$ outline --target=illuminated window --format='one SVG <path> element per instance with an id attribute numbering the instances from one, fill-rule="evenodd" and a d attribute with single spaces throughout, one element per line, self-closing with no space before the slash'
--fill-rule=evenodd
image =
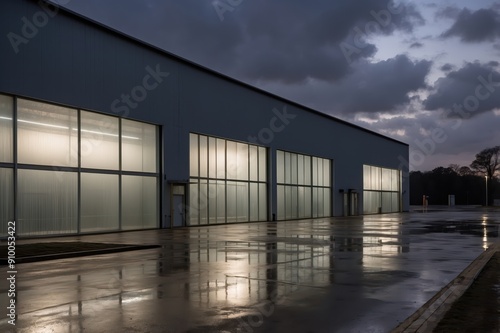
<path id="1" fill-rule="evenodd" d="M 190 133 L 190 170 L 189 221 L 190 225 L 233 222 L 256 221 L 263 221 L 267 220 L 266 170 L 267 166 L 266 150 L 264 147 Z"/>
<path id="2" fill-rule="evenodd" d="M 158 127 L 152 125 L 93 112 L 64 107 L 32 100 L 0 95 L 0 199 L 0 218 L 4 221 L 16 221 L 16 233 L 21 236 L 66 234 L 70 233 L 153 228 L 158 226 L 159 215 L 158 190 L 159 174 Z M 17 155 L 14 150 L 14 123 L 17 127 Z M 7 222 L 0 225 L 1 236 L 7 233 Z M 15 187 L 14 179 L 18 179 Z"/>
<path id="3" fill-rule="evenodd" d="M 384 168 L 366 165 L 363 165 L 363 185 L 364 189 L 363 194 L 363 210 L 365 214 L 399 212 L 400 210 L 400 171 L 395 169 Z"/>
<path id="4" fill-rule="evenodd" d="M 278 211 L 277 217 L 279 220 L 331 216 L 331 181 L 330 177 L 331 171 L 331 161 L 327 159 L 277 150 L 277 201 Z"/>

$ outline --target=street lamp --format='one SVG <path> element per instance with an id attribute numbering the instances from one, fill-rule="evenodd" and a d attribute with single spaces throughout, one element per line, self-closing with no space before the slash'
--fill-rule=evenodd
<path id="1" fill-rule="evenodd" d="M 486 175 L 485 177 L 486 189 L 485 193 L 486 195 L 486 206 L 488 206 L 488 176 Z"/>

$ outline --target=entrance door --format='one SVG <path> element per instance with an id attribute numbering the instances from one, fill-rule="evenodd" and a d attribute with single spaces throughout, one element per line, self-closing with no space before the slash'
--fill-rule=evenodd
<path id="1" fill-rule="evenodd" d="M 182 227 L 186 225 L 185 212 L 185 184 L 173 184 L 171 194 L 172 192 L 171 199 L 171 223 L 172 227 Z"/>

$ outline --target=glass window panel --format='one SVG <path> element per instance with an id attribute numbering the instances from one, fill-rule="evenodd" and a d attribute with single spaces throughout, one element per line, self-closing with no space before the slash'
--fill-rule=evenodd
<path id="1" fill-rule="evenodd" d="M 226 159 L 227 167 L 227 171 L 226 169 L 228 179 L 236 179 L 237 177 L 237 143 L 232 141 L 228 141 L 226 142 L 227 146 L 227 161 Z"/>
<path id="2" fill-rule="evenodd" d="M 199 167 L 200 177 L 208 177 L 208 140 L 206 136 L 199 135 Z"/>
<path id="3" fill-rule="evenodd" d="M 109 230 L 118 230 L 119 226 L 119 200 L 118 175 L 99 174 L 87 173 L 81 173 L 81 231 L 85 232 Z"/>
<path id="4" fill-rule="evenodd" d="M 279 220 L 283 220 L 286 218 L 285 209 L 285 186 L 281 185 L 278 185 L 277 188 L 277 219 Z"/>
<path id="5" fill-rule="evenodd" d="M 259 184 L 255 183 L 250 183 L 250 210 L 250 221 L 258 221 L 259 219 Z"/>
<path id="6" fill-rule="evenodd" d="M 389 192 L 383 192 L 381 193 L 382 197 L 382 213 L 385 213 L 392 212 L 392 194 Z"/>
<path id="7" fill-rule="evenodd" d="M 292 177 L 291 176 L 291 153 L 285 152 L 285 166 L 284 164 L 285 170 L 285 184 L 291 184 Z"/>
<path id="8" fill-rule="evenodd" d="M 305 185 L 311 185 L 312 177 L 311 161 L 311 157 L 309 156 L 304 156 L 304 169 Z"/>
<path id="9" fill-rule="evenodd" d="M 226 204 L 227 218 L 227 222 L 237 222 L 237 184 L 236 182 L 228 181 L 227 184 Z"/>
<path id="10" fill-rule="evenodd" d="M 13 98 L 5 95 L 0 95 L 0 162 L 13 162 Z"/>
<path id="11" fill-rule="evenodd" d="M 266 148 L 263 147 L 259 147 L 259 181 L 265 182 L 267 179 L 267 153 Z"/>
<path id="12" fill-rule="evenodd" d="M 122 121 L 122 169 L 128 171 L 149 172 L 156 173 L 158 168 L 157 151 L 157 127 L 153 125 L 124 119 Z"/>
<path id="13" fill-rule="evenodd" d="M 285 162 L 284 157 L 284 152 L 279 150 L 277 150 L 277 183 L 284 183 L 285 176 L 284 175 L 285 165 L 284 167 Z"/>
<path id="14" fill-rule="evenodd" d="M 247 144 L 237 143 L 237 179 L 240 180 L 247 180 L 249 179 L 248 170 L 248 146 Z"/>
<path id="15" fill-rule="evenodd" d="M 0 222 L 0 236 L 6 236 L 8 229 L 7 223 L 10 221 L 14 221 L 14 200 L 13 169 L 4 168 L 0 168 Z"/>
<path id="16" fill-rule="evenodd" d="M 298 211 L 298 216 L 299 218 L 303 218 L 306 217 L 305 210 L 305 200 L 306 202 L 305 195 L 305 187 L 298 187 Z"/>
<path id="17" fill-rule="evenodd" d="M 366 189 L 371 189 L 371 167 L 367 165 L 363 165 L 363 188 Z"/>
<path id="18" fill-rule="evenodd" d="M 296 186 L 292 186 L 291 189 L 291 193 L 292 197 L 291 200 L 292 204 L 291 211 L 291 218 L 296 219 L 298 218 L 298 187 Z"/>
<path id="19" fill-rule="evenodd" d="M 391 193 L 392 205 L 392 212 L 399 212 L 400 210 L 400 206 L 399 193 L 393 193 L 395 192 Z"/>
<path id="20" fill-rule="evenodd" d="M 305 187 L 304 190 L 304 217 L 312 217 L 312 191 L 311 187 Z"/>
<path id="21" fill-rule="evenodd" d="M 241 182 L 237 182 L 237 216 L 238 216 L 237 220 L 238 222 L 249 221 L 249 215 L 248 210 L 249 208 L 248 203 L 249 205 L 248 190 L 248 183 Z"/>
<path id="22" fill-rule="evenodd" d="M 324 195 L 323 190 L 322 188 L 318 188 L 316 189 L 317 197 L 316 201 L 317 203 L 317 213 L 316 217 L 321 217 L 325 215 L 323 215 L 324 209 Z"/>
<path id="23" fill-rule="evenodd" d="M 90 112 L 81 111 L 81 161 L 82 167 L 86 168 L 107 169 L 118 170 L 119 166 L 119 122 L 118 118 Z"/>
<path id="24" fill-rule="evenodd" d="M 286 212 L 285 211 L 286 219 L 290 219 L 293 217 L 293 213 L 294 203 L 292 200 L 292 187 L 290 186 L 286 186 L 285 189 L 285 200 L 286 200 L 285 204 L 285 208 Z"/>
<path id="25" fill-rule="evenodd" d="M 292 184 L 296 185 L 298 181 L 298 173 L 297 162 L 298 164 L 297 158 L 297 154 L 290 154 L 291 158 L 290 159 L 290 164 L 291 180 L 291 184 Z"/>
<path id="26" fill-rule="evenodd" d="M 390 169 L 382 168 L 381 171 L 382 178 L 381 181 L 381 189 L 385 191 L 387 191 L 391 190 L 392 187 L 391 182 L 392 177 L 392 173 Z"/>
<path id="27" fill-rule="evenodd" d="M 198 140 L 198 135 L 196 134 L 190 133 L 190 176 L 194 177 L 198 177 L 199 175 L 198 165 L 199 161 Z"/>
<path id="28" fill-rule="evenodd" d="M 208 141 L 208 159 L 209 177 L 212 178 L 216 178 L 217 176 L 217 163 L 216 165 L 217 158 L 216 143 L 216 139 L 209 136 Z"/>
<path id="29" fill-rule="evenodd" d="M 303 185 L 304 183 L 304 155 L 298 155 L 297 158 L 297 167 L 298 177 L 297 182 L 299 185 Z"/>
<path id="30" fill-rule="evenodd" d="M 225 140 L 221 139 L 217 139 L 217 178 L 220 179 L 225 179 L 226 177 L 226 149 L 226 145 Z"/>
<path id="31" fill-rule="evenodd" d="M 16 230 L 19 235 L 43 235 L 73 233 L 77 233 L 78 197 L 78 182 L 77 173 L 66 172 L 18 169 L 18 220 L 16 226 Z"/>
<path id="32" fill-rule="evenodd" d="M 312 175 L 313 183 L 312 181 L 313 186 L 317 186 L 318 184 L 318 158 L 314 157 L 312 157 Z"/>
<path id="33" fill-rule="evenodd" d="M 212 224 L 217 223 L 217 202 L 219 199 L 217 195 L 217 182 L 215 181 L 209 181 L 208 188 L 208 213 L 209 223 Z"/>
<path id="34" fill-rule="evenodd" d="M 266 184 L 258 184 L 259 186 L 259 220 L 262 221 L 266 221 L 267 219 L 267 189 Z"/>
<path id="35" fill-rule="evenodd" d="M 226 186 L 224 181 L 217 181 L 217 223 L 225 223 L 226 209 Z"/>
<path id="36" fill-rule="evenodd" d="M 330 188 L 325 188 L 323 189 L 324 207 L 324 211 L 323 216 L 331 216 L 331 192 Z"/>
<path id="37" fill-rule="evenodd" d="M 69 166 L 78 166 L 78 119 L 76 110 L 39 102 L 31 101 L 22 99 L 18 99 L 18 112 L 17 116 L 18 136 L 18 159 L 19 163 L 46 165 Z M 118 154 L 118 148 L 115 153 Z"/>
<path id="38" fill-rule="evenodd" d="M 317 217 L 318 215 L 318 188 L 314 187 L 312 189 L 312 215 L 313 217 Z"/>
<path id="39" fill-rule="evenodd" d="M 392 183 L 391 190 L 394 191 L 399 191 L 399 178 L 400 171 L 398 170 L 391 170 L 391 185 Z"/>
<path id="40" fill-rule="evenodd" d="M 317 158 L 318 169 L 317 170 L 317 185 L 319 186 L 323 186 L 323 159 L 319 158 Z"/>
<path id="41" fill-rule="evenodd" d="M 189 185 L 189 205 L 187 211 L 188 209 L 189 221 L 189 225 L 199 225 L 199 188 L 198 181 L 195 179 L 191 179 L 191 183 Z"/>
<path id="42" fill-rule="evenodd" d="M 125 176 L 122 176 L 122 230 L 145 229 L 158 227 L 158 202 L 157 177 Z"/>
<path id="43" fill-rule="evenodd" d="M 208 208 L 209 204 L 208 189 L 208 184 L 207 180 L 201 179 L 199 183 L 199 215 L 199 219 L 200 225 L 203 225 L 208 224 Z"/>
<path id="44" fill-rule="evenodd" d="M 249 146 L 249 151 L 250 155 L 249 159 L 250 169 L 250 180 L 253 181 L 257 181 L 259 180 L 258 173 L 259 164 L 258 157 L 258 147 L 256 146 Z"/>
<path id="45" fill-rule="evenodd" d="M 331 186 L 330 178 L 331 170 L 331 161 L 327 159 L 323 159 L 323 186 Z"/>
<path id="46" fill-rule="evenodd" d="M 379 208 L 380 206 L 381 208 L 381 192 L 369 191 L 364 191 L 363 196 L 363 208 L 364 214 L 374 214 L 378 212 Z"/>

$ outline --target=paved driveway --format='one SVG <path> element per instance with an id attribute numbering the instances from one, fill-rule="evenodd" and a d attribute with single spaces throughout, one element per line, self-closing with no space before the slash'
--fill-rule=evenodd
<path id="1" fill-rule="evenodd" d="M 388 332 L 416 310 L 458 274 L 487 247 L 498 239 L 500 212 L 480 210 L 435 211 L 342 218 L 316 219 L 286 222 L 241 224 L 169 230 L 158 230 L 90 236 L 60 238 L 56 241 L 81 239 L 85 241 L 154 244 L 161 244 L 162 248 L 17 265 L 17 312 L 19 316 L 15 327 L 7 323 L 7 319 L 0 320 L 0 332 L 73 332 L 304 332 Z M 6 315 L 8 283 L 5 277 L 0 282 L 0 297 L 1 319 Z M 4 277 L 8 268 L 0 266 Z"/>

